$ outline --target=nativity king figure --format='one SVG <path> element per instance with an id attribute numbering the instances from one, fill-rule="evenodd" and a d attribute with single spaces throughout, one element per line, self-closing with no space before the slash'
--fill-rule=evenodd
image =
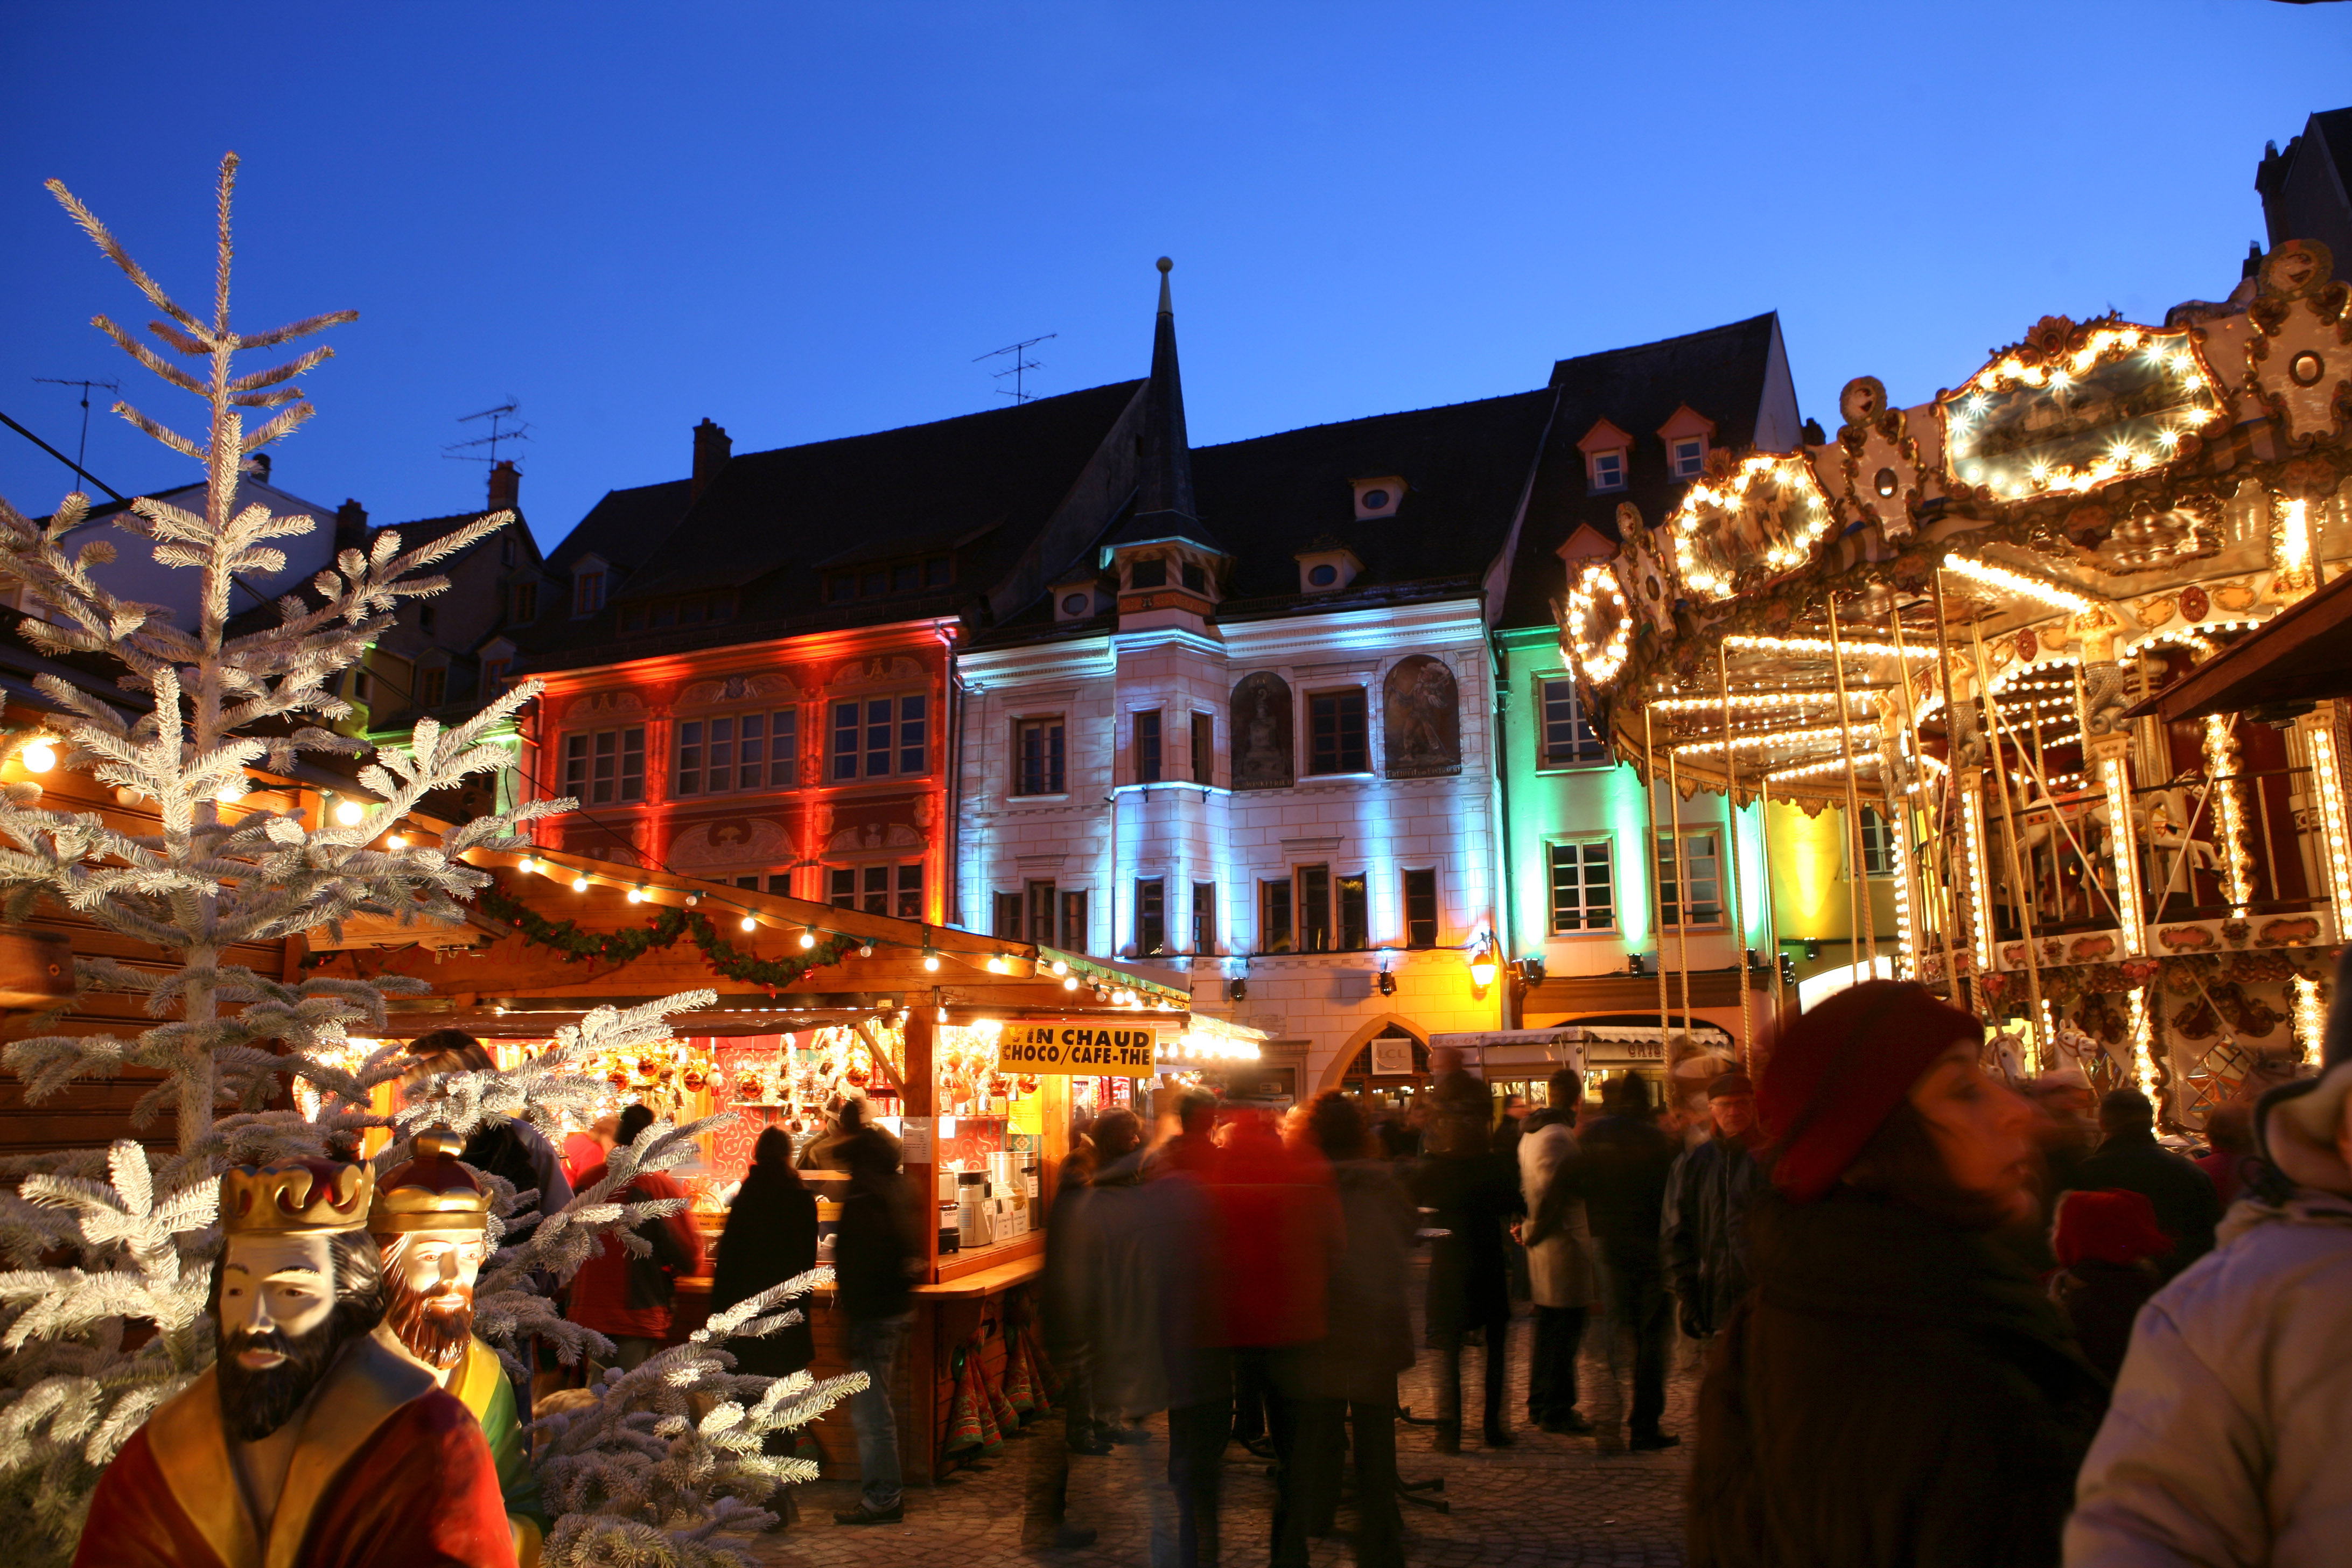
<path id="1" fill-rule="evenodd" d="M 224 1251 L 212 1284 L 218 1360 L 189 1387 L 158 1407 L 102 1474 L 73 1563 L 80 1568 L 515 1568 L 516 1557 L 493 1459 L 478 1421 L 425 1370 L 373 1336 L 386 1310 L 381 1252 L 367 1230 L 373 1184 L 366 1167 L 319 1159 L 230 1169 L 220 1181 Z"/>
<path id="2" fill-rule="evenodd" d="M 445 1129 L 417 1133 L 410 1161 L 377 1179 L 367 1226 L 381 1248 L 388 1306 L 375 1337 L 425 1368 L 474 1415 L 492 1449 L 520 1567 L 535 1568 L 549 1522 L 541 1509 L 538 1480 L 529 1463 L 514 1391 L 495 1350 L 471 1333 L 474 1286 L 488 1251 L 488 1225 L 491 1196 L 457 1156 L 465 1141 Z"/>

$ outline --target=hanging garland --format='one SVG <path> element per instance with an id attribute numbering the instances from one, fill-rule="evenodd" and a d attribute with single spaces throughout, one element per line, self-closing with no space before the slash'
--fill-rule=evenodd
<path id="1" fill-rule="evenodd" d="M 797 956 L 768 960 L 737 950 L 698 910 L 666 907 L 643 926 L 602 933 L 582 931 L 574 921 L 551 921 L 512 896 L 495 879 L 478 895 L 477 903 L 485 914 L 514 927 L 527 942 L 562 952 L 567 963 L 589 961 L 625 964 L 654 950 L 672 947 L 682 936 L 690 937 L 711 970 L 726 978 L 774 989 L 789 987 L 812 970 L 829 966 L 863 943 L 863 939 L 842 935 L 829 936 Z"/>

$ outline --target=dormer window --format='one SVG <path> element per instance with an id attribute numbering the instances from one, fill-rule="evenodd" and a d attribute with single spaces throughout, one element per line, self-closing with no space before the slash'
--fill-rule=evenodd
<path id="1" fill-rule="evenodd" d="M 1363 570 L 1363 563 L 1346 545 L 1328 534 L 1316 539 L 1306 550 L 1298 552 L 1301 593 L 1328 593 L 1346 588 Z"/>
<path id="2" fill-rule="evenodd" d="M 1167 562 L 1163 557 L 1134 560 L 1129 568 L 1129 585 L 1137 590 L 1164 587 L 1168 581 Z"/>
<path id="3" fill-rule="evenodd" d="M 1676 479 L 1692 479 L 1703 476 L 1716 427 L 1714 422 L 1683 404 L 1657 432 L 1667 451 L 1669 473 Z"/>
<path id="4" fill-rule="evenodd" d="M 1358 520 L 1394 516 L 1407 489 L 1406 482 L 1401 476 L 1389 475 L 1358 479 L 1350 481 L 1354 492 L 1355 515 Z"/>
<path id="5" fill-rule="evenodd" d="M 576 618 L 592 616 L 601 609 L 605 600 L 609 573 L 606 564 L 600 557 L 587 556 L 575 564 L 573 571 L 573 603 L 572 614 Z"/>
<path id="6" fill-rule="evenodd" d="M 1621 449 L 1592 454 L 1590 461 L 1591 489 L 1595 491 L 1612 491 L 1626 488 L 1626 453 Z"/>
<path id="7" fill-rule="evenodd" d="M 1633 438 L 1630 434 L 1602 417 L 1579 440 L 1578 446 L 1587 463 L 1588 489 L 1593 492 L 1614 491 L 1626 488 Z"/>
<path id="8" fill-rule="evenodd" d="M 1337 583 L 1339 573 L 1338 565 L 1326 561 L 1308 568 L 1306 575 L 1308 586 L 1319 588 L 1332 586 Z"/>

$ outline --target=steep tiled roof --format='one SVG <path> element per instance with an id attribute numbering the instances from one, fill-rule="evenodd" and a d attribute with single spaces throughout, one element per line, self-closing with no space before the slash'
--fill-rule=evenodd
<path id="1" fill-rule="evenodd" d="M 561 576 L 568 575 L 575 560 L 591 552 L 631 574 L 635 572 L 659 550 L 688 510 L 691 480 L 684 479 L 608 491 L 546 557 L 547 567 Z"/>
<path id="2" fill-rule="evenodd" d="M 1564 591 L 1565 573 L 1556 551 L 1583 523 L 1609 541 L 1617 540 L 1616 508 L 1630 500 L 1649 526 L 1656 526 L 1678 501 L 1687 482 L 1671 478 L 1667 455 L 1657 432 L 1683 405 L 1715 423 L 1714 447 L 1737 448 L 1757 441 L 1756 418 L 1776 370 L 1777 315 L 1768 314 L 1651 343 L 1564 359 L 1556 363 L 1550 384 L 1559 399 L 1512 573 L 1501 622 L 1506 627 L 1551 624 L 1550 600 Z M 1632 436 L 1633 445 L 1624 489 L 1592 493 L 1580 440 L 1603 418 Z"/>

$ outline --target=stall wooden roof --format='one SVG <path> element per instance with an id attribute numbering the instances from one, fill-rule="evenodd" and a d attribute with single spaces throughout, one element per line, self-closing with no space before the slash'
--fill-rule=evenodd
<path id="1" fill-rule="evenodd" d="M 2155 714 L 2170 722 L 2352 696 L 2352 574 L 2343 574 L 2305 597 L 2133 710 L 2134 716 Z"/>

